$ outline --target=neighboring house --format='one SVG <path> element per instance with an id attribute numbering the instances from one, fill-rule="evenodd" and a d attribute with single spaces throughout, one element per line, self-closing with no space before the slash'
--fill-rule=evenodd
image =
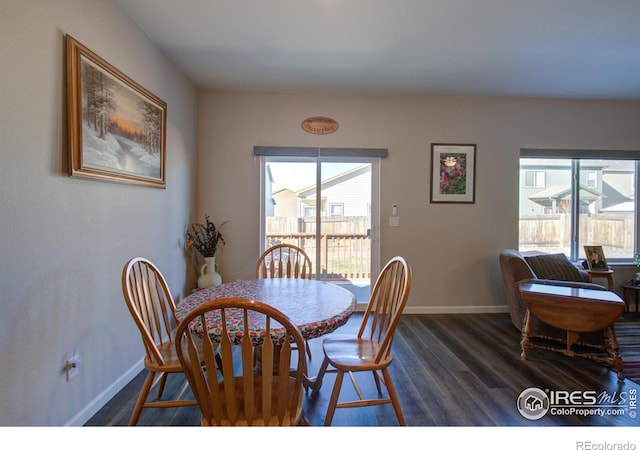
<path id="1" fill-rule="evenodd" d="M 569 213 L 571 201 L 571 170 L 566 161 L 536 160 L 521 160 L 520 171 L 520 216 Z M 626 206 L 634 197 L 633 187 L 634 179 L 633 161 L 604 161 L 598 160 L 591 163 L 582 162 L 580 168 L 580 212 L 587 214 L 629 212 Z"/>
<path id="2" fill-rule="evenodd" d="M 272 187 L 274 179 L 270 168 L 268 164 L 266 167 L 266 176 L 268 180 L 265 184 L 265 199 L 271 199 L 271 201 L 266 201 L 265 204 L 266 211 L 265 212 L 267 217 L 275 215 L 274 214 L 275 205 L 276 201 L 272 192 Z"/>
<path id="3" fill-rule="evenodd" d="M 634 166 L 635 162 L 631 161 L 613 161 L 610 165 L 603 170 L 603 188 L 604 200 L 600 213 L 635 213 L 634 203 L 635 195 L 635 183 Z"/>
<path id="4" fill-rule="evenodd" d="M 320 211 L 322 216 L 327 217 L 360 216 L 371 216 L 371 206 L 370 202 L 371 194 L 371 167 L 368 163 L 332 177 L 322 182 L 322 194 Z M 267 216 L 303 218 L 315 216 L 316 204 L 316 185 L 314 184 L 294 192 L 288 188 L 282 188 L 270 194 L 272 201 L 267 203 L 274 206 L 272 210 L 267 209 Z M 271 183 L 266 184 L 271 188 Z"/>
<path id="5" fill-rule="evenodd" d="M 553 186 L 528 196 L 528 201 L 537 204 L 534 210 L 542 211 L 535 214 L 562 214 L 571 212 L 571 185 L 563 185 L 561 186 Z M 596 205 L 601 202 L 602 194 L 594 190 L 587 188 L 582 184 L 580 187 L 580 213 L 594 213 L 597 209 Z"/>
<path id="6" fill-rule="evenodd" d="M 371 210 L 370 200 L 371 196 L 371 164 L 365 164 L 323 181 L 321 187 L 321 215 L 329 217 L 356 216 L 371 216 Z M 294 192 L 298 202 L 298 217 L 307 217 L 315 215 L 316 201 L 316 186 L 315 184 Z"/>
<path id="7" fill-rule="evenodd" d="M 292 217 L 296 218 L 300 216 L 298 215 L 299 207 L 299 200 L 296 196 L 296 193 L 287 188 L 283 188 L 273 193 L 272 198 L 274 207 L 272 214 L 267 214 L 267 216 L 286 217 Z"/>

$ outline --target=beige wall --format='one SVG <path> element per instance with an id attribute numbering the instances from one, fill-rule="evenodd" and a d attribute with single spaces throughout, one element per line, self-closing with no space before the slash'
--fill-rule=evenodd
<path id="1" fill-rule="evenodd" d="M 259 188 L 259 161 L 252 157 L 253 146 L 387 147 L 390 156 L 381 163 L 381 258 L 383 263 L 396 254 L 404 255 L 413 266 L 414 276 L 407 312 L 490 312 L 506 310 L 497 257 L 501 249 L 517 246 L 519 149 L 525 147 L 608 149 L 640 149 L 640 102 L 571 101 L 524 99 L 440 97 L 374 97 L 315 95 L 278 95 L 204 92 L 199 95 L 199 173 L 201 200 L 197 209 L 208 211 L 217 221 L 230 220 L 226 245 L 217 260 L 225 280 L 250 277 L 258 254 Z M 476 204 L 429 204 L 430 144 L 435 143 L 473 143 L 477 145 Z M 322 136 L 305 133 L 299 125 L 305 118 L 318 115 L 329 116 L 339 121 L 338 132 Z M 387 227 L 393 204 L 398 204 L 399 228 Z"/>
<path id="2" fill-rule="evenodd" d="M 111 0 L 72 0 L 38 1 L 4 0 L 0 3 L 0 252 L 0 425 L 79 425 L 141 369 L 142 345 L 121 298 L 120 271 L 127 258 L 144 254 L 160 265 L 177 297 L 188 291 L 194 281 L 183 257 L 180 240 L 189 218 L 210 214 L 216 223 L 230 221 L 224 232 L 227 242 L 218 259 L 224 279 L 251 278 L 258 253 L 259 162 L 251 156 L 253 145 L 389 147 L 390 157 L 382 162 L 382 261 L 401 253 L 412 263 L 415 276 L 408 312 L 498 311 L 504 304 L 496 263 L 499 250 L 517 245 L 517 203 L 518 149 L 524 147 L 636 149 L 640 148 L 640 102 L 585 102 L 519 99 L 374 97 L 197 92 Z M 168 103 L 167 140 L 167 190 L 161 190 L 67 178 L 66 171 L 63 36 L 67 32 Z M 478 147 L 475 205 L 429 205 L 429 155 L 431 142 L 475 143 Z M 341 129 L 329 136 L 313 136 L 300 130 L 302 119 L 323 114 L 337 119 Z M 64 361 L 76 347 L 83 357 L 79 376 L 67 384 L 63 372 Z M 401 228 L 386 226 L 392 203 L 398 205 Z"/>
<path id="3" fill-rule="evenodd" d="M 163 270 L 176 297 L 183 294 L 186 266 L 179 241 L 189 219 L 195 184 L 191 173 L 195 164 L 196 91 L 174 67 L 170 64 L 112 0 L 5 1 L 0 2 L 0 287 L 0 425 L 48 425 L 81 424 L 107 399 L 141 369 L 142 343 L 123 301 L 119 275 L 126 260 L 137 255 L 149 256 Z M 63 37 L 66 32 L 168 103 L 166 190 L 73 179 L 67 176 Z M 63 371 L 65 360 L 76 347 L 81 357 L 80 374 L 66 383 Z"/>

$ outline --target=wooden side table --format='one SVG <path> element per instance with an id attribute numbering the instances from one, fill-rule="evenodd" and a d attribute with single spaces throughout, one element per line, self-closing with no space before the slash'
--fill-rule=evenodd
<path id="1" fill-rule="evenodd" d="M 636 286 L 629 284 L 624 285 L 620 285 L 623 290 L 623 299 L 625 303 L 625 312 L 629 312 L 632 296 L 635 300 L 635 312 L 638 312 L 638 307 L 640 296 L 640 286 Z"/>
<path id="2" fill-rule="evenodd" d="M 521 345 L 522 351 L 521 355 L 522 359 L 527 359 L 527 350 L 537 348 L 563 353 L 568 356 L 577 356 L 605 363 L 617 370 L 618 379 L 623 379 L 623 361 L 620 355 L 617 339 L 615 332 L 614 323 L 623 313 L 625 309 L 625 302 L 615 293 L 607 290 L 585 289 L 566 286 L 559 286 L 531 283 L 523 283 L 519 287 L 522 298 L 527 308 L 523 325 Z M 531 334 L 531 315 L 552 326 L 566 331 L 566 349 L 534 343 Z M 575 350 L 571 347 L 580 339 L 580 333 L 598 331 L 603 330 L 604 347 L 603 354 Z"/>
<path id="3" fill-rule="evenodd" d="M 607 286 L 608 290 L 613 291 L 614 289 L 613 270 L 592 270 L 588 271 L 589 281 L 592 283 L 594 278 L 607 278 Z"/>

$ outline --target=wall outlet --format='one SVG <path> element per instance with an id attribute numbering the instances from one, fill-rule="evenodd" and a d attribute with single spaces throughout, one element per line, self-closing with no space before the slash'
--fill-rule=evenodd
<path id="1" fill-rule="evenodd" d="M 400 225 L 400 220 L 399 216 L 390 216 L 389 219 L 389 226 L 392 227 L 399 227 Z"/>
<path id="2" fill-rule="evenodd" d="M 76 349 L 71 357 L 66 362 L 65 368 L 66 376 L 66 380 L 69 381 L 73 378 L 78 375 L 79 371 L 80 362 L 80 358 L 79 351 Z"/>

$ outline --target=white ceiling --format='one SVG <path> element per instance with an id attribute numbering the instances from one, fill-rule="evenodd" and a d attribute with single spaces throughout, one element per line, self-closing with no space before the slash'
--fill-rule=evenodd
<path id="1" fill-rule="evenodd" d="M 601 99 L 640 99 L 640 0 L 116 0 L 165 55 L 199 88 L 269 92 L 314 93 L 466 95 Z"/>

